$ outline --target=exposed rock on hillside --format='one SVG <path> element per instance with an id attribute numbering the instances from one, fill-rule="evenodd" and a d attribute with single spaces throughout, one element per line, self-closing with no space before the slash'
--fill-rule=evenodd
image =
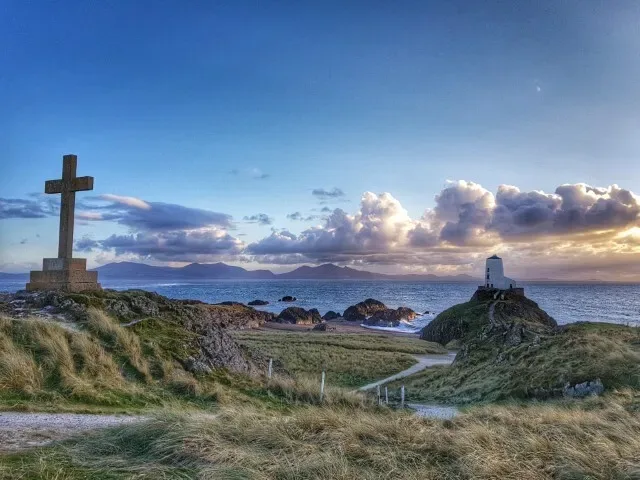
<path id="1" fill-rule="evenodd" d="M 239 329 L 257 327 L 274 318 L 274 314 L 257 310 L 236 302 L 226 302 L 222 304 L 212 305 L 196 300 L 175 300 L 150 292 L 138 290 L 129 290 L 121 292 L 110 290 L 76 294 L 68 294 L 57 292 L 19 292 L 13 295 L 3 303 L 0 298 L 0 309 L 13 316 L 39 314 L 63 315 L 70 320 L 83 321 L 88 307 L 96 307 L 126 323 L 148 317 L 159 317 L 183 322 L 196 321 L 214 324 L 224 328 Z"/>
<path id="2" fill-rule="evenodd" d="M 533 301 L 523 296 L 505 292 L 493 299 L 499 291 L 478 291 L 469 302 L 456 305 L 442 312 L 421 331 L 421 339 L 440 343 L 444 345 L 454 340 L 462 341 L 470 339 L 482 332 L 485 336 L 498 333 L 502 335 L 507 343 L 517 344 L 522 341 L 523 335 L 533 338 L 537 335 L 548 333 L 557 326 L 555 320 L 551 317 Z"/>
<path id="3" fill-rule="evenodd" d="M 308 311 L 300 307 L 286 307 L 278 316 L 275 321 L 280 323 L 301 324 L 312 324 L 321 323 L 322 319 L 317 309 L 312 309 Z"/>
<path id="4" fill-rule="evenodd" d="M 311 330 L 314 331 L 319 331 L 323 332 L 330 331 L 336 331 L 336 327 L 323 322 L 323 323 L 316 324 Z"/>
<path id="5" fill-rule="evenodd" d="M 259 311 L 241 304 L 210 305 L 199 301 L 183 300 L 172 300 L 151 292 L 132 290 L 120 292 L 109 290 L 79 294 L 67 294 L 59 292 L 21 292 L 0 298 L 0 313 L 13 317 L 39 316 L 82 326 L 87 321 L 89 308 L 94 307 L 115 318 L 144 339 L 172 353 L 175 359 L 190 371 L 203 372 L 211 368 L 227 368 L 237 372 L 253 373 L 263 369 L 264 360 L 255 355 L 249 356 L 229 335 L 224 329 L 239 329 L 256 327 L 274 318 L 273 314 Z"/>
<path id="6" fill-rule="evenodd" d="M 348 307 L 343 314 L 344 319 L 350 321 L 362 321 L 374 314 L 381 311 L 387 310 L 387 307 L 381 302 L 377 300 L 369 298 L 364 301 L 352 306 Z"/>
<path id="7" fill-rule="evenodd" d="M 532 398 L 543 399 L 562 396 L 579 397 L 601 393 L 605 389 L 627 387 L 640 388 L 640 346 L 638 329 L 620 325 L 588 322 L 558 327 L 555 321 L 533 301 L 511 292 L 485 292 L 475 294 L 470 301 L 453 307 L 443 312 L 422 331 L 422 338 L 444 344 L 458 344 L 460 349 L 453 364 L 449 367 L 424 372 L 404 381 L 416 400 L 460 403 L 493 401 L 511 398 Z"/>

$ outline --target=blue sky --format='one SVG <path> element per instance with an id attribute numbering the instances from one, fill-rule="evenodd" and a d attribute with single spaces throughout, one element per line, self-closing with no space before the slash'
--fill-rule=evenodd
<path id="1" fill-rule="evenodd" d="M 231 250 L 170 256 L 124 248 L 120 253 L 100 243 L 85 253 L 93 264 L 125 258 L 155 263 L 224 260 L 253 268 L 259 265 L 279 269 L 326 260 L 380 270 L 473 271 L 487 250 L 512 251 L 522 269 L 539 255 L 535 246 L 554 238 L 554 248 L 571 255 L 539 273 L 558 276 L 585 256 L 600 258 L 593 271 L 607 267 L 611 275 L 621 274 L 620 265 L 635 265 L 625 275 L 640 274 L 635 246 L 637 218 L 569 229 L 573 235 L 611 230 L 611 235 L 632 235 L 616 259 L 611 257 L 609 243 L 587 253 L 565 229 L 536 227 L 535 235 L 528 229 L 528 254 L 490 220 L 455 244 L 440 234 L 445 222 L 462 223 L 469 202 L 458 203 L 453 218 L 437 214 L 437 196 L 460 179 L 478 184 L 496 197 L 500 185 L 514 185 L 524 192 L 543 191 L 552 196 L 559 185 L 581 183 L 606 188 L 615 183 L 628 192 L 640 192 L 639 150 L 640 4 L 634 1 L 446 2 L 292 2 L 112 2 L 4 0 L 0 15 L 0 153 L 0 198 L 41 200 L 27 195 L 43 191 L 43 181 L 60 176 L 62 153 L 78 154 L 78 174 L 95 176 L 95 192 L 78 194 L 78 199 L 107 194 L 224 213 L 234 218 L 232 227 L 202 222 L 196 228 L 222 231 L 240 242 Z M 57 218 L 54 214 L 30 219 L 13 213 L 0 220 L 0 271 L 22 271 L 57 251 Z M 376 211 L 384 238 L 363 240 L 363 193 L 389 193 L 408 216 L 388 227 L 388 206 Z M 75 236 L 100 242 L 112 235 L 136 235 L 150 231 L 113 220 L 78 222 Z M 418 246 L 390 234 L 388 229 L 412 232 L 421 220 L 441 240 Z M 356 239 L 343 235 L 346 227 L 328 223 L 323 207 L 344 209 Z M 312 254 L 319 232 L 303 233 L 313 227 L 323 230 L 335 242 Z M 268 226 L 242 220 L 261 213 L 273 219 Z M 311 191 L 336 188 L 345 195 L 320 197 Z M 559 215 L 570 206 L 562 195 L 559 206 L 547 207 Z M 598 202 L 593 198 L 577 208 L 584 214 Z M 307 222 L 286 218 L 297 211 Z M 635 199 L 623 202 L 625 209 L 635 209 Z M 457 258 L 438 263 L 437 255 Z M 292 244 L 280 234 L 296 236 Z M 562 242 L 575 242 L 569 251 Z"/>

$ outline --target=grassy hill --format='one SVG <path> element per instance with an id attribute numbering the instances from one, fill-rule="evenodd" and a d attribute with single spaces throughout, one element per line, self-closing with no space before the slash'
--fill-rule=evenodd
<path id="1" fill-rule="evenodd" d="M 405 412 L 375 405 L 370 398 L 346 389 L 407 367 L 416 354 L 441 352 L 444 347 L 421 340 L 375 334 L 349 335 L 303 332 L 290 334 L 238 329 L 261 320 L 245 307 L 231 305 L 211 306 L 172 301 L 149 294 L 104 292 L 96 296 L 57 296 L 53 310 L 37 302 L 34 314 L 48 313 L 42 318 L 0 316 L 0 410 L 75 411 L 143 413 L 139 422 L 82 434 L 59 443 L 0 456 L 0 479 L 190 479 L 209 478 L 232 479 L 520 479 L 640 478 L 640 385 L 637 374 L 640 361 L 640 336 L 638 329 L 608 324 L 581 324 L 560 328 L 533 320 L 528 306 L 511 299 L 475 300 L 471 306 L 454 309 L 472 321 L 454 337 L 461 349 L 453 366 L 434 368 L 405 379 L 409 402 L 422 400 L 467 403 L 462 414 L 451 420 L 424 419 Z M 565 382 L 576 382 L 599 377 L 607 389 L 604 396 L 582 400 L 564 399 L 514 403 L 512 399 L 555 398 Z M 319 400 L 318 371 L 327 368 L 329 384 L 322 404 Z M 264 378 L 267 358 L 276 358 L 276 378 Z M 459 316 L 449 312 L 444 316 L 459 325 Z M 11 305 L 0 300 L 0 311 L 9 312 Z"/>

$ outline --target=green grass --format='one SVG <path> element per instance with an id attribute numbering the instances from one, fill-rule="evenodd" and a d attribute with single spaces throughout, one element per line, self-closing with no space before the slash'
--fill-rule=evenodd
<path id="1" fill-rule="evenodd" d="M 484 402 L 512 399 L 545 398 L 559 395 L 565 383 L 575 384 L 599 378 L 607 389 L 630 387 L 640 389 L 640 337 L 638 328 L 600 323 L 581 323 L 564 327 L 560 334 L 542 337 L 539 346 L 526 343 L 502 350 L 503 359 L 497 358 L 498 351 L 492 343 L 478 343 L 470 350 L 468 358 L 449 367 L 437 367 L 420 372 L 390 386 L 395 390 L 401 383 L 406 386 L 408 400 L 418 402 L 465 403 Z"/>
<path id="2" fill-rule="evenodd" d="M 407 413 L 350 406 L 299 407 L 287 413 L 267 411 L 250 406 L 227 406 L 214 415 L 163 413 L 145 423 L 125 425 L 82 436 L 60 445 L 0 458 L 0 479 L 30 479 L 43 478 L 73 480 L 88 478 L 123 479 L 266 479 L 335 480 L 397 478 L 413 480 L 446 479 L 495 479 L 518 480 L 575 479 L 618 479 L 637 478 L 640 474 L 640 397 L 637 392 L 627 391 L 582 402 L 475 407 L 451 421 L 425 420 Z"/>
<path id="3" fill-rule="evenodd" d="M 447 353 L 442 346 L 408 337 L 369 334 L 361 335 L 330 334 L 310 332 L 278 333 L 259 331 L 234 331 L 233 336 L 242 345 L 261 352 L 265 355 L 281 362 L 286 370 L 299 378 L 312 376 L 319 379 L 323 369 L 327 374 L 327 382 L 336 386 L 355 387 L 389 376 L 407 368 L 416 363 L 414 355 L 434 353 Z"/>

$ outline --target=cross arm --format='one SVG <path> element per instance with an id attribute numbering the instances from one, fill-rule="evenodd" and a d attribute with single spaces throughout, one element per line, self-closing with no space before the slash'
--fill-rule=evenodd
<path id="1" fill-rule="evenodd" d="M 53 194 L 62 193 L 63 182 L 59 179 L 60 180 L 49 180 L 45 182 L 45 193 L 48 194 Z"/>
<path id="2" fill-rule="evenodd" d="M 93 190 L 94 177 L 90 176 L 85 176 L 83 177 L 77 177 L 72 180 L 71 191 L 84 191 Z"/>

